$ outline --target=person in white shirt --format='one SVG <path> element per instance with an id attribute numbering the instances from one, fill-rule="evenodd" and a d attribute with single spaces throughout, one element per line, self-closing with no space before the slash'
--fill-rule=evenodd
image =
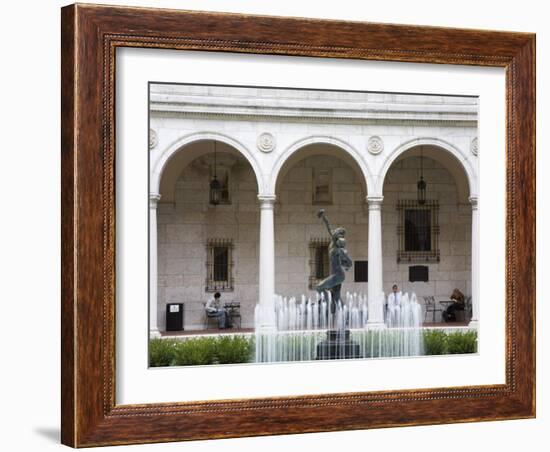
<path id="1" fill-rule="evenodd" d="M 231 320 L 226 309 L 220 305 L 220 301 L 221 295 L 219 292 L 216 292 L 213 297 L 210 298 L 205 305 L 205 309 L 208 315 L 214 317 L 218 317 L 218 325 L 220 329 L 231 328 L 232 326 Z"/>
<path id="2" fill-rule="evenodd" d="M 388 295 L 385 306 L 385 317 L 386 321 L 391 317 L 391 313 L 395 310 L 395 308 L 401 304 L 402 293 L 399 291 L 397 283 L 392 286 L 392 292 Z"/>

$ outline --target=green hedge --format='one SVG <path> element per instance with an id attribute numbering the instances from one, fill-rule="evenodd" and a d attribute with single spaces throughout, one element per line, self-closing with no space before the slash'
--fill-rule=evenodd
<path id="1" fill-rule="evenodd" d="M 251 336 L 233 335 L 197 337 L 182 340 L 170 339 L 152 339 L 149 344 L 149 351 L 150 367 L 198 365 L 249 363 L 254 362 L 255 337 Z M 477 349 L 477 332 L 473 331 L 447 333 L 442 330 L 433 330 L 423 331 L 424 345 L 424 355 L 460 354 L 475 353 Z"/>
<path id="2" fill-rule="evenodd" d="M 160 367 L 173 365 L 177 342 L 172 340 L 154 339 L 149 340 L 149 362 L 150 366 L 155 367 Z"/>
<path id="3" fill-rule="evenodd" d="M 466 332 L 459 332 L 448 335 L 447 340 L 448 354 L 456 354 L 477 353 L 477 331 L 468 331 Z"/>
<path id="4" fill-rule="evenodd" d="M 429 330 L 424 332 L 424 355 L 437 355 L 446 354 L 447 344 L 447 335 L 444 331 L 440 330 Z"/>
<path id="5" fill-rule="evenodd" d="M 151 367 L 179 366 L 194 365 L 223 364 L 246 363 L 253 361 L 254 343 L 254 337 L 223 335 L 225 336 L 207 337 L 198 337 L 182 340 L 160 339 L 151 339 L 149 345 L 149 361 Z"/>
<path id="6" fill-rule="evenodd" d="M 477 331 L 471 331 L 447 333 L 441 330 L 428 330 L 424 332 L 424 355 L 460 354 L 475 353 L 477 352 Z"/>
<path id="7" fill-rule="evenodd" d="M 253 361 L 254 347 L 254 338 L 251 336 L 247 337 L 243 336 L 222 336 L 216 339 L 218 339 L 215 345 L 215 356 L 220 364 L 245 363 Z"/>

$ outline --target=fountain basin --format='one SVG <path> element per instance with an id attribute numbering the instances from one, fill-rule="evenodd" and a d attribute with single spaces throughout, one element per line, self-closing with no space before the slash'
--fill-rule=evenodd
<path id="1" fill-rule="evenodd" d="M 316 351 L 316 360 L 337 359 L 347 359 L 362 358 L 360 345 L 350 339 L 350 329 L 344 330 L 331 330 L 327 331 L 327 339 L 317 344 Z"/>

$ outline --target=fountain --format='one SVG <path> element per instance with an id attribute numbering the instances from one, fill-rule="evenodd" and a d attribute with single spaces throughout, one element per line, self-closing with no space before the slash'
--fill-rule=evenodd
<path id="1" fill-rule="evenodd" d="M 386 300 L 383 292 L 377 302 L 386 305 L 384 326 L 371 328 L 368 323 L 368 300 L 365 294 L 347 292 L 341 297 L 341 287 L 345 277 L 345 272 L 351 268 L 352 262 L 345 247 L 345 229 L 340 227 L 332 229 L 322 208 L 318 214 L 327 227 L 331 240 L 329 247 L 330 275 L 317 285 L 315 295 L 307 297 L 303 295 L 299 298 L 275 295 L 273 300 L 264 300 L 255 307 L 255 341 L 256 362 L 308 361 L 318 359 L 343 359 L 402 356 L 417 356 L 423 353 L 421 307 L 414 294 L 391 293 Z"/>
<path id="2" fill-rule="evenodd" d="M 308 361 L 317 359 L 368 358 L 410 356 L 419 356 L 423 354 L 421 306 L 418 302 L 415 294 L 388 295 L 384 327 L 368 327 L 368 304 L 366 294 L 345 292 L 344 302 L 333 303 L 322 296 L 307 297 L 303 294 L 300 298 L 275 295 L 272 307 L 267 309 L 259 303 L 256 307 L 255 314 L 256 325 L 267 324 L 263 318 L 267 315 L 274 319 L 273 326 L 269 328 L 256 328 L 256 362 Z M 334 303 L 334 312 L 329 311 Z"/>

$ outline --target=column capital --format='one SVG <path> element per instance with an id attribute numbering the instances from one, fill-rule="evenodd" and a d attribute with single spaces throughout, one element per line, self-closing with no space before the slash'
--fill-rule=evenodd
<path id="1" fill-rule="evenodd" d="M 367 196 L 366 199 L 367 202 L 369 207 L 369 210 L 379 210 L 381 207 L 383 200 L 383 196 Z"/>
<path id="2" fill-rule="evenodd" d="M 273 209 L 276 199 L 276 195 L 258 195 L 258 199 L 260 202 L 260 207 L 263 209 Z"/>
<path id="3" fill-rule="evenodd" d="M 158 193 L 149 193 L 149 205 L 151 209 L 156 209 L 158 203 L 161 198 L 161 195 Z"/>
<path id="4" fill-rule="evenodd" d="M 471 196 L 468 198 L 471 204 L 472 208 L 472 210 L 477 210 L 478 206 L 478 197 L 476 196 Z"/>

